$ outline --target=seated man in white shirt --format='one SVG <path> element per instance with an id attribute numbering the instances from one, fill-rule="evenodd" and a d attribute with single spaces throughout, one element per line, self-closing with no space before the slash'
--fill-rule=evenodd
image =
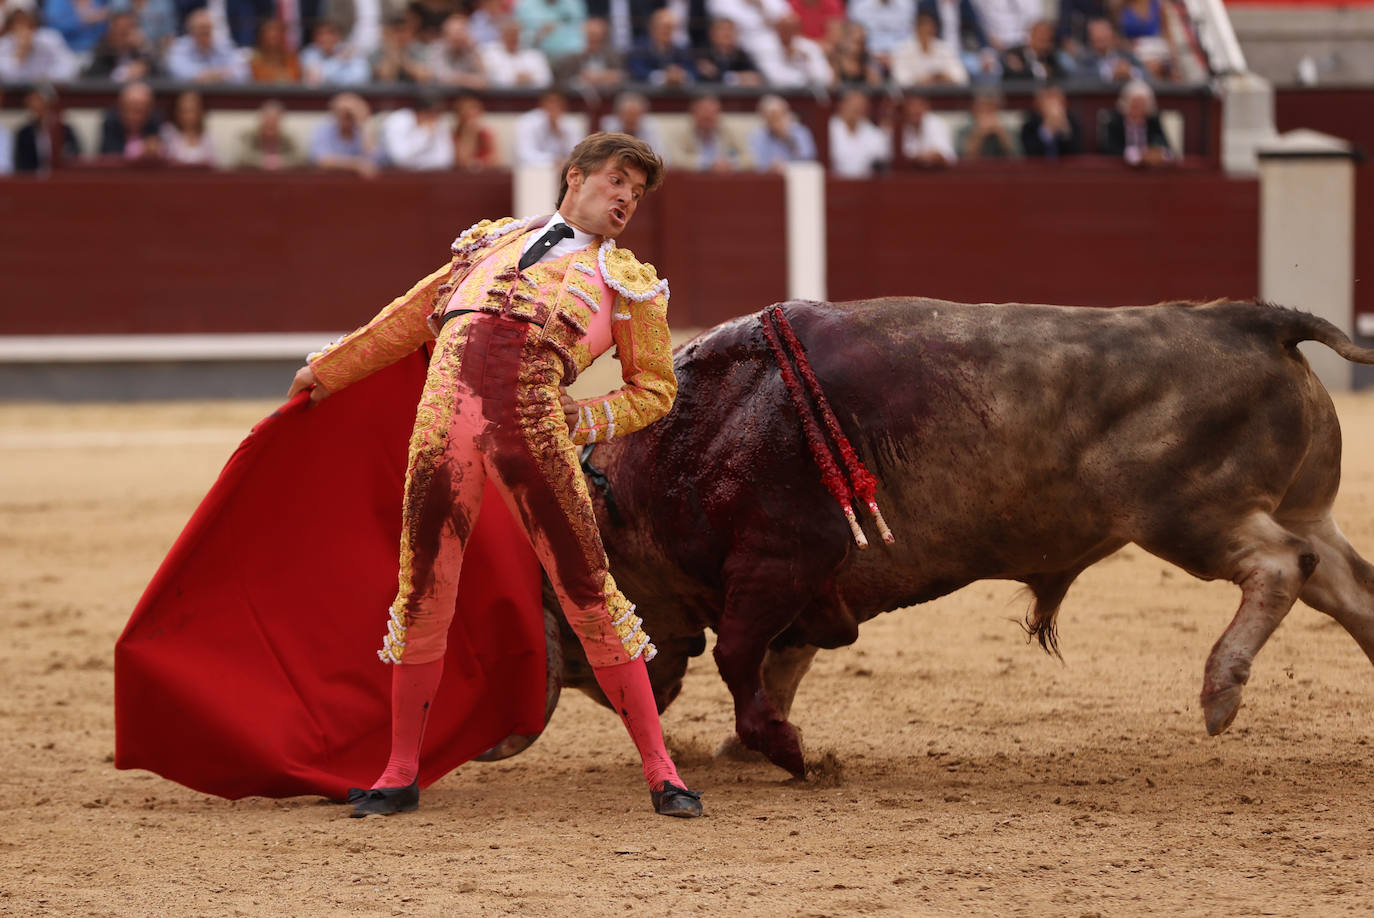
<path id="1" fill-rule="evenodd" d="M 622 92 L 615 100 L 613 113 L 605 115 L 600 121 L 600 130 L 607 132 L 622 132 L 638 138 L 648 144 L 657 153 L 662 156 L 666 148 L 662 134 L 654 118 L 648 114 L 650 106 L 649 100 L 642 94 L 635 92 Z"/>
<path id="2" fill-rule="evenodd" d="M 782 18 L 794 14 L 788 0 L 707 0 L 707 10 L 711 19 L 728 19 L 736 24 L 739 44 L 757 60 L 760 53 L 775 40 L 774 27 Z"/>
<path id="3" fill-rule="evenodd" d="M 552 85 L 553 79 L 550 65 L 544 54 L 536 48 L 522 47 L 521 40 L 522 28 L 518 20 L 508 19 L 500 25 L 500 41 L 483 47 L 483 56 L 489 85 L 494 88 L 540 88 Z"/>
<path id="4" fill-rule="evenodd" d="M 843 96 L 829 123 L 829 136 L 831 171 L 836 178 L 869 178 L 888 163 L 891 157 L 891 144 L 888 134 L 868 119 L 870 105 L 867 95 L 859 90 L 848 90 Z"/>
<path id="5" fill-rule="evenodd" d="M 915 35 L 900 44 L 893 51 L 890 69 L 893 82 L 900 87 L 932 85 L 966 85 L 969 81 L 968 73 L 955 47 L 938 38 L 939 22 L 933 12 L 923 10 L 917 14 Z"/>
<path id="6" fill-rule="evenodd" d="M 203 8 L 189 13 L 186 22 L 187 34 L 173 41 L 168 50 L 166 64 L 171 78 L 183 82 L 208 83 L 246 83 L 249 76 L 248 65 L 235 47 L 215 39 L 214 24 L 210 11 Z"/>
<path id="7" fill-rule="evenodd" d="M 559 89 L 550 89 L 541 96 L 538 107 L 517 118 L 513 130 L 512 165 L 560 166 L 583 137 L 575 119 L 567 113 L 567 99 Z"/>
<path id="8" fill-rule="evenodd" d="M 777 21 L 773 41 L 764 45 L 760 52 L 755 55 L 760 70 L 769 86 L 779 88 L 829 88 L 835 81 L 833 69 L 818 43 L 800 34 L 800 19 L 791 13 Z"/>
<path id="9" fill-rule="evenodd" d="M 452 134 L 444 117 L 444 100 L 437 92 L 427 89 L 421 91 L 416 101 L 415 109 L 400 109 L 388 115 L 382 122 L 381 131 L 382 148 L 387 164 L 399 169 L 418 171 L 451 169 L 454 165 L 455 154 Z"/>
<path id="10" fill-rule="evenodd" d="M 929 102 L 923 95 L 909 95 L 904 99 L 900 144 L 900 155 L 902 164 L 922 168 L 938 168 L 952 164 L 957 160 L 952 133 L 945 120 L 931 113 Z"/>

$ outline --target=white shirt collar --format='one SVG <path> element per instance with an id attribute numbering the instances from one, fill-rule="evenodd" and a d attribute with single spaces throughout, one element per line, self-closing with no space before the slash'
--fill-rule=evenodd
<path id="1" fill-rule="evenodd" d="M 561 223 L 567 225 L 572 231 L 572 237 L 561 239 L 543 255 L 541 259 L 557 258 L 582 250 L 595 242 L 598 237 L 580 230 L 565 220 L 560 213 L 555 212 L 543 227 L 529 233 L 522 247 L 522 254 L 527 251 L 554 226 Z"/>

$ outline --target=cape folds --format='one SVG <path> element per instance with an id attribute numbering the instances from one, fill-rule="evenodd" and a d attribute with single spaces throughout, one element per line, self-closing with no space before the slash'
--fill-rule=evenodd
<path id="1" fill-rule="evenodd" d="M 395 592 L 401 504 L 410 430 L 429 358 L 422 350 L 311 407 L 304 392 L 255 427 L 230 459 L 150 583 L 115 647 L 116 768 L 145 768 L 194 789 L 228 798 L 316 794 L 341 799 L 349 786 L 368 786 L 388 760 L 390 671 L 374 654 Z M 545 725 L 546 653 L 540 570 L 532 549 L 500 498 L 488 491 L 466 556 L 440 691 L 425 736 L 419 782 L 424 787 L 513 734 L 538 735 Z"/>

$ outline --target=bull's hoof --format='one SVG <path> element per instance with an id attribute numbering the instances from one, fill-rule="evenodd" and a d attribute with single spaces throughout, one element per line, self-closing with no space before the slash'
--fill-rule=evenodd
<path id="1" fill-rule="evenodd" d="M 1231 725 L 1239 709 L 1242 700 L 1243 686 L 1234 685 L 1210 694 L 1204 693 L 1201 699 L 1201 705 L 1204 712 L 1206 728 L 1209 735 L 1216 736 L 1226 731 Z"/>
<path id="2" fill-rule="evenodd" d="M 764 761 L 764 757 L 761 753 L 746 746 L 737 734 L 732 734 L 720 743 L 714 754 L 716 758 L 739 762 L 755 762 Z"/>
<path id="3" fill-rule="evenodd" d="M 795 727 L 786 721 L 772 721 L 765 728 L 761 750 L 766 758 L 799 779 L 804 779 L 806 775 L 806 766 L 799 733 Z"/>

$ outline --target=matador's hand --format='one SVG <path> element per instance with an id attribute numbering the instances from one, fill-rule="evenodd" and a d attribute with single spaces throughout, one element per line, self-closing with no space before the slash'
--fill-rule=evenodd
<path id="1" fill-rule="evenodd" d="M 560 388 L 560 401 L 565 415 L 565 419 L 570 433 L 575 430 L 578 422 L 579 410 L 576 401 L 567 394 L 566 390 Z"/>
<path id="2" fill-rule="evenodd" d="M 294 376 L 288 392 L 288 399 L 293 397 L 302 390 L 311 389 L 310 399 L 312 403 L 317 403 L 330 395 L 330 391 L 317 381 L 312 369 L 308 365 L 299 369 Z"/>

